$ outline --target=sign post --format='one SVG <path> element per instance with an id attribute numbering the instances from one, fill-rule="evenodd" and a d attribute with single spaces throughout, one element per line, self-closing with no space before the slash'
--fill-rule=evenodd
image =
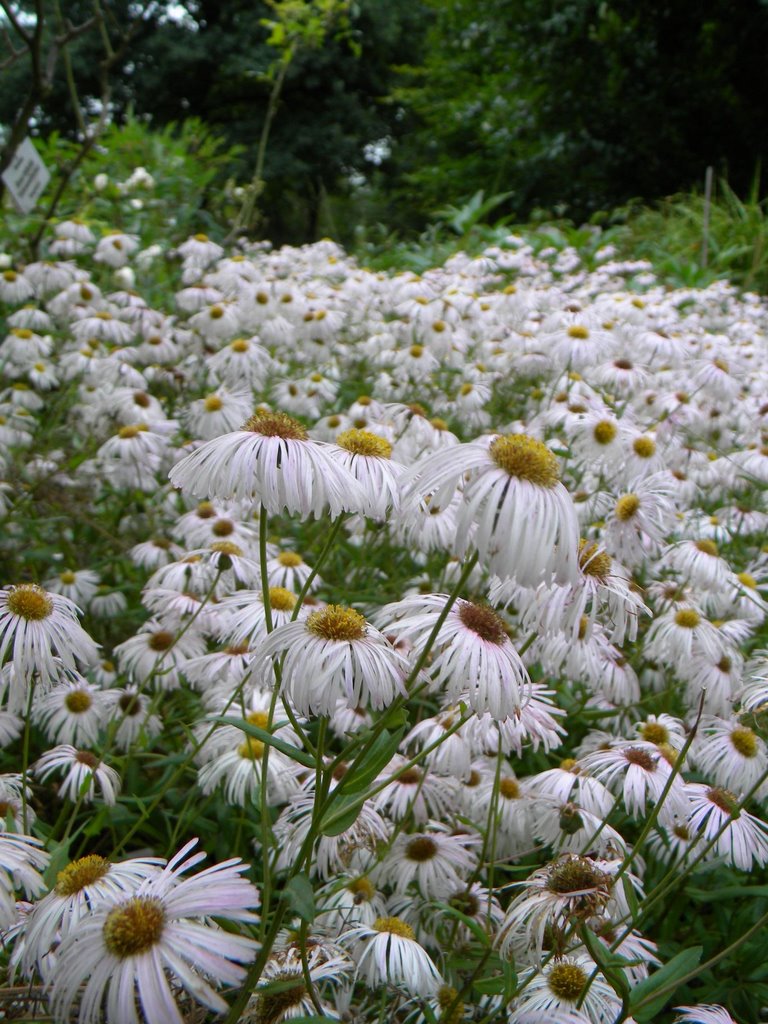
<path id="1" fill-rule="evenodd" d="M 28 213 L 33 209 L 50 179 L 50 173 L 44 164 L 31 140 L 27 137 L 17 148 L 8 167 L 2 174 L 2 178 L 19 212 Z"/>

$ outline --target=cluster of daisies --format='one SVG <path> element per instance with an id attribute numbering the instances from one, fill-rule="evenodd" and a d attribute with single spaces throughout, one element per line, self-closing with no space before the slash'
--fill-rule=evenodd
<path id="1" fill-rule="evenodd" d="M 181 1023 L 198 1003 L 232 1023 L 271 1024 L 302 1014 L 369 1019 L 385 1004 L 398 1020 L 592 1024 L 632 1021 L 633 996 L 663 962 L 653 932 L 669 896 L 697 872 L 757 870 L 768 864 L 768 757 L 762 716 L 768 705 L 768 652 L 760 649 L 768 610 L 768 352 L 766 304 L 721 282 L 702 291 L 664 289 L 644 263 L 617 263 L 606 247 L 589 271 L 573 250 L 538 252 L 516 235 L 474 259 L 462 254 L 421 276 L 363 271 L 331 241 L 292 250 L 243 245 L 231 253 L 201 234 L 178 246 L 179 287 L 163 309 L 130 286 L 143 277 L 138 238 L 115 232 L 97 241 L 85 223 L 59 223 L 48 260 L 0 271 L 0 547 L 19 574 L 0 591 L 0 807 L 0 922 L 11 984 L 28 987 L 58 1022 Z M 141 822 L 165 808 L 156 765 L 169 765 L 192 793 L 179 826 L 194 822 L 195 805 L 229 809 L 233 858 L 193 874 L 195 839 L 164 860 Z M 23 554 L 29 523 L 61 548 L 43 570 Z M 720 1024 L 735 1020 L 723 1006 L 679 1006 L 666 1020 Z M 125 832 L 84 828 L 98 806 L 120 810 Z"/>

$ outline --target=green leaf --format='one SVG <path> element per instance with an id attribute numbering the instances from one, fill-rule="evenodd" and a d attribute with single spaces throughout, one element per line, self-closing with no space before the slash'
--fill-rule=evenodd
<path id="1" fill-rule="evenodd" d="M 271 733 L 240 718 L 228 717 L 218 717 L 212 716 L 206 720 L 223 724 L 232 725 L 249 735 L 274 748 L 300 764 L 311 769 L 316 767 L 315 760 L 309 754 L 297 747 L 277 737 Z"/>
<path id="2" fill-rule="evenodd" d="M 629 960 L 612 952 L 605 946 L 591 929 L 584 927 L 581 931 L 581 936 L 592 958 L 600 969 L 614 990 L 625 1002 L 630 997 L 630 987 L 626 976 L 622 968 L 630 964 Z"/>
<path id="3" fill-rule="evenodd" d="M 675 983 L 682 979 L 700 963 L 703 947 L 697 946 L 679 953 L 652 975 L 633 988 L 629 1005 L 630 1014 L 641 1024 L 653 1021 L 658 1013 L 668 1002 L 677 986 Z"/>
<path id="4" fill-rule="evenodd" d="M 314 920 L 316 912 L 313 888 L 309 878 L 305 873 L 299 873 L 291 878 L 286 887 L 285 892 L 289 905 L 305 922 L 310 923 Z"/>
<path id="5" fill-rule="evenodd" d="M 694 900 L 707 903 L 738 898 L 755 898 L 768 896 L 768 884 L 750 886 L 730 886 L 709 890 L 694 888 L 686 888 L 686 895 Z"/>
<path id="6" fill-rule="evenodd" d="M 368 749 L 361 752 L 353 761 L 346 772 L 340 785 L 338 791 L 345 794 L 357 793 L 363 790 L 378 776 L 381 771 L 391 760 L 398 748 L 401 739 L 405 730 L 403 726 L 393 733 L 387 730 L 383 730 Z"/>
<path id="7" fill-rule="evenodd" d="M 452 917 L 463 923 L 472 933 L 478 941 L 481 947 L 487 947 L 490 942 L 490 938 L 487 932 L 484 930 L 480 921 L 465 914 L 455 907 L 445 903 L 440 902 L 435 904 L 436 908 L 441 910 L 444 915 L 448 917 Z"/>
<path id="8" fill-rule="evenodd" d="M 337 794 L 320 822 L 320 833 L 326 836 L 337 836 L 351 827 L 357 819 L 365 799 L 357 795 L 351 795 Z"/>

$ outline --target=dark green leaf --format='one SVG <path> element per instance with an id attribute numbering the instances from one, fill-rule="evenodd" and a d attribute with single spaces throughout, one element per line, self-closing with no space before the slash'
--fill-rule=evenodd
<path id="1" fill-rule="evenodd" d="M 208 721 L 235 726 L 247 734 L 276 749 L 298 763 L 311 769 L 316 767 L 314 759 L 307 753 L 299 748 L 277 737 L 271 733 L 240 718 L 228 717 L 210 717 Z"/>
<path id="2" fill-rule="evenodd" d="M 350 828 L 358 818 L 364 800 L 358 795 L 347 795 L 339 794 L 333 801 L 320 822 L 320 833 L 326 836 L 336 836 Z"/>
<path id="3" fill-rule="evenodd" d="M 344 776 L 338 790 L 345 794 L 357 793 L 365 789 L 379 774 L 390 761 L 397 750 L 405 728 L 401 727 L 394 734 L 384 729 L 367 750 L 362 751 L 358 757 L 352 762 Z"/>
<path id="4" fill-rule="evenodd" d="M 304 873 L 299 873 L 291 878 L 286 887 L 285 891 L 288 902 L 291 907 L 305 922 L 310 923 L 314 920 L 316 914 L 313 888 L 308 876 Z"/>
<path id="5" fill-rule="evenodd" d="M 675 982 L 684 977 L 700 963 L 703 947 L 697 946 L 679 953 L 652 975 L 640 983 L 632 989 L 629 1007 L 631 1015 L 641 1024 L 653 1021 L 658 1013 L 670 999 L 676 987 Z"/>

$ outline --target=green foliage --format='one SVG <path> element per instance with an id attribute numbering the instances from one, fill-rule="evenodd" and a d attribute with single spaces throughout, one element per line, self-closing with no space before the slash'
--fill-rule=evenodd
<path id="1" fill-rule="evenodd" d="M 760 200 L 755 185 L 746 199 L 741 200 L 726 182 L 721 181 L 709 205 L 701 193 L 675 195 L 651 207 L 628 207 L 613 214 L 611 220 L 623 222 L 615 234 L 615 240 L 627 258 L 648 258 L 672 284 L 702 286 L 717 278 L 726 278 L 744 289 L 768 293 L 768 207 L 765 199 Z"/>
<path id="2" fill-rule="evenodd" d="M 111 124 L 77 169 L 55 211 L 58 221 L 77 215 L 97 231 L 118 229 L 137 235 L 143 240 L 162 238 L 166 245 L 180 242 L 194 232 L 206 232 L 219 237 L 235 206 L 231 176 L 241 156 L 241 147 L 229 146 L 196 117 L 155 130 L 145 119 L 130 116 L 123 125 Z M 24 219 L 8 211 L 9 226 L 21 237 L 33 237 L 60 174 L 77 157 L 79 145 L 55 131 L 35 143 L 44 162 L 55 176 L 41 199 L 36 214 Z M 140 167 L 151 176 L 131 178 Z"/>
<path id="3" fill-rule="evenodd" d="M 403 200 L 424 215 L 449 199 L 456 203 L 483 188 L 486 192 L 512 191 L 507 207 L 523 218 L 536 206 L 577 219 L 637 196 L 649 199 L 693 185 L 708 164 L 728 173 L 737 190 L 745 191 L 757 162 L 765 155 L 768 132 L 764 103 L 764 55 L 768 42 L 768 7 L 756 0 L 740 5 L 737 17 L 726 0 L 705 0 L 694 15 L 684 2 L 635 4 L 625 0 L 571 0 L 556 4 L 527 0 L 454 0 L 450 3 L 434 3 L 435 14 L 424 59 L 405 69 L 395 97 L 416 114 L 419 126 L 402 144 L 398 153 L 407 183 L 399 190 Z"/>

